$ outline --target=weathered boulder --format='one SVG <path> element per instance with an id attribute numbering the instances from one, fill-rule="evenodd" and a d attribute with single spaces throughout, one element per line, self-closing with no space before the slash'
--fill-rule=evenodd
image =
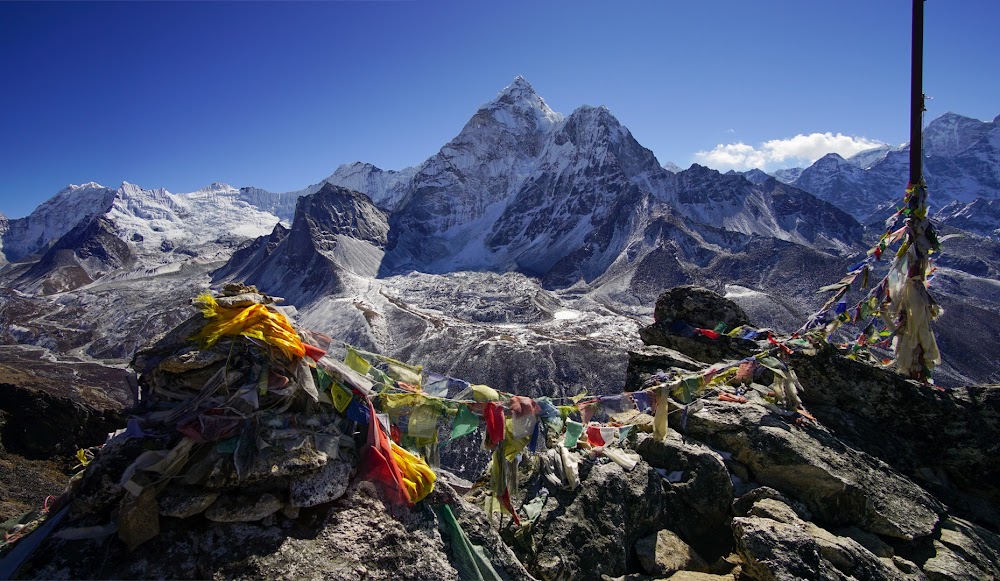
<path id="1" fill-rule="evenodd" d="M 188 518 L 201 513 L 211 506 L 219 498 L 219 492 L 195 487 L 183 486 L 167 488 L 158 498 L 160 515 L 177 518 Z"/>
<path id="2" fill-rule="evenodd" d="M 881 461 L 844 444 L 822 426 L 798 426 L 758 405 L 729 403 L 707 400 L 702 410 L 688 416 L 687 434 L 729 454 L 750 469 L 755 480 L 802 501 L 816 518 L 833 526 L 855 525 L 880 535 L 905 539 L 927 536 L 933 532 L 944 507 L 925 491 Z M 671 418 L 672 426 L 680 429 L 679 421 Z"/>
<path id="3" fill-rule="evenodd" d="M 685 440 L 673 431 L 666 440 L 659 441 L 649 434 L 639 434 L 634 448 L 649 465 L 669 475 L 674 474 L 676 478 L 664 478 L 661 483 L 665 489 L 664 499 L 667 518 L 670 522 L 670 528 L 692 543 L 700 547 L 719 538 L 719 531 L 727 526 L 733 494 L 733 485 L 722 457 L 705 445 L 689 439 Z"/>
<path id="4" fill-rule="evenodd" d="M 581 464 L 581 485 L 576 491 L 551 490 L 541 513 L 532 526 L 529 541 L 513 544 L 520 558 L 530 573 L 541 579 L 557 579 L 598 578 L 602 575 L 616 577 L 639 569 L 637 558 L 632 548 L 636 541 L 668 526 L 672 521 L 661 476 L 646 463 L 640 462 L 630 472 L 613 462 L 602 460 L 597 462 L 585 461 Z"/>
<path id="5" fill-rule="evenodd" d="M 738 517 L 733 519 L 732 526 L 737 549 L 744 562 L 742 570 L 756 580 L 763 581 L 790 579 L 821 579 L 821 560 L 818 547 L 814 539 L 799 527 L 764 518 L 754 517 Z"/>
<path id="6" fill-rule="evenodd" d="M 261 520 L 275 513 L 283 507 L 283 501 L 270 493 L 258 494 L 243 493 L 239 494 L 222 494 L 205 512 L 205 516 L 208 520 L 216 522 L 251 522 Z"/>
<path id="7" fill-rule="evenodd" d="M 664 529 L 655 534 L 638 540 L 634 546 L 639 560 L 644 570 L 651 575 L 658 577 L 663 577 L 672 575 L 678 571 L 687 570 L 702 572 L 707 572 L 708 564 L 688 545 L 681 538 L 671 531 Z"/>
<path id="8" fill-rule="evenodd" d="M 800 502 L 788 498 L 780 492 L 768 486 L 758 486 L 739 497 L 733 503 L 732 509 L 735 516 L 747 516 L 753 507 L 763 500 L 775 500 L 787 506 L 794 511 L 795 515 L 804 520 L 810 520 L 812 517 L 807 508 Z"/>
<path id="9" fill-rule="evenodd" d="M 723 335 L 716 338 L 710 338 L 691 332 L 691 328 L 728 330 L 751 323 L 746 313 L 735 303 L 707 289 L 690 286 L 681 286 L 666 291 L 658 298 L 654 312 L 654 323 L 639 330 L 640 337 L 646 345 L 667 347 L 681 352 L 697 361 L 713 363 L 725 358 L 740 358 L 752 355 L 757 346 L 754 342 Z"/>
<path id="10" fill-rule="evenodd" d="M 642 389 L 647 378 L 661 371 L 673 368 L 689 371 L 697 371 L 704 367 L 704 363 L 693 359 L 676 350 L 659 345 L 648 345 L 628 352 L 628 369 L 626 375 L 625 391 L 634 391 Z"/>
<path id="11" fill-rule="evenodd" d="M 791 363 L 805 389 L 801 395 L 810 412 L 842 440 L 883 460 L 905 474 L 917 478 L 933 493 L 968 518 L 1000 527 L 1000 439 L 995 437 L 1000 431 L 1000 386 L 979 386 L 942 391 L 906 379 L 893 372 L 848 359 L 827 347 L 814 356 L 795 355 Z"/>
<path id="12" fill-rule="evenodd" d="M 922 568 L 929 579 L 975 579 L 1000 578 L 1000 537 L 972 523 L 953 517 L 943 520 L 938 537 L 933 541 L 934 555 L 924 562 Z"/>
<path id="13" fill-rule="evenodd" d="M 756 580 L 800 578 L 805 579 L 853 579 L 902 581 L 911 577 L 895 567 L 891 561 L 880 559 L 852 539 L 836 535 L 812 523 L 800 520 L 789 507 L 786 511 L 775 510 L 779 502 L 772 499 L 766 499 L 755 505 L 752 514 L 776 513 L 788 520 L 776 520 L 763 516 L 737 517 L 733 522 L 737 550 L 744 561 L 743 570 Z"/>
<path id="14" fill-rule="evenodd" d="M 680 320 L 696 327 L 712 329 L 719 323 L 725 324 L 729 329 L 750 324 L 749 318 L 743 309 L 733 302 L 708 289 L 688 285 L 671 288 L 660 295 L 655 303 L 654 318 L 655 322 L 665 322 Z"/>
<path id="15" fill-rule="evenodd" d="M 290 489 L 290 504 L 294 507 L 310 507 L 329 502 L 341 497 L 347 490 L 354 467 L 349 463 L 338 461 L 331 461 L 318 471 L 300 476 L 292 479 Z"/>

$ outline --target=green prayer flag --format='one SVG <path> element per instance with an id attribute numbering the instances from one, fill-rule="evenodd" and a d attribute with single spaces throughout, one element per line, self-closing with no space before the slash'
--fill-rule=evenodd
<path id="1" fill-rule="evenodd" d="M 568 449 L 576 446 L 577 442 L 583 431 L 584 425 L 571 419 L 567 419 L 565 423 L 566 425 L 566 434 L 564 444 Z"/>
<path id="2" fill-rule="evenodd" d="M 470 410 L 465 405 L 459 404 L 457 414 L 454 421 L 450 438 L 452 440 L 459 438 L 474 432 L 479 427 L 480 418 Z"/>

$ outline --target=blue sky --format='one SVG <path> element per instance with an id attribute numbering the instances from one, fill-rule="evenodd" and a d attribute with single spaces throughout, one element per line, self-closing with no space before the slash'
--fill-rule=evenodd
<path id="1" fill-rule="evenodd" d="M 114 187 L 123 181 L 185 193 L 215 181 L 287 192 L 320 181 L 341 164 L 361 159 L 390 170 L 418 164 L 457 134 L 472 114 L 520 73 L 555 110 L 567 114 L 582 104 L 606 105 L 659 160 L 686 166 L 695 161 L 723 169 L 761 163 L 767 169 L 795 165 L 832 147 L 847 152 L 871 142 L 901 143 L 908 140 L 910 0 L 764 1 L 729 0 L 437 2 L 416 0 L 357 2 L 206 2 L 0 3 L 0 213 L 21 217 L 67 184 L 94 181 Z M 948 111 L 990 121 L 1000 112 L 1000 80 L 995 35 L 1000 9 L 997 0 L 927 0 L 926 5 L 925 92 L 930 96 L 928 120 Z"/>

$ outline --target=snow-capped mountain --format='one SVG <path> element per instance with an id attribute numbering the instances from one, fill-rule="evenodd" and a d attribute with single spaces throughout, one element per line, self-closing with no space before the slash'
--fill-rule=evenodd
<path id="1" fill-rule="evenodd" d="M 480 266 L 484 234 L 502 213 L 507 202 L 534 171 L 534 164 L 541 152 L 552 129 L 563 121 L 562 116 L 551 109 L 522 77 L 518 77 L 494 99 L 479 109 L 456 137 L 420 166 L 390 219 L 391 226 L 388 249 L 392 261 L 400 268 L 412 267 L 451 271 L 449 261 L 460 268 Z"/>
<path id="2" fill-rule="evenodd" d="M 700 180 L 685 178 L 701 170 L 669 170 L 660 166 L 652 152 L 641 146 L 606 108 L 582 106 L 567 117 L 553 111 L 524 78 L 518 77 L 493 100 L 481 107 L 454 139 L 418 167 L 390 173 L 361 162 L 341 167 L 326 181 L 362 190 L 383 208 L 391 208 L 389 237 L 382 275 L 413 270 L 442 273 L 460 270 L 514 270 L 545 278 L 548 284 L 569 284 L 578 279 L 590 281 L 602 274 L 641 231 L 652 215 L 662 214 L 669 205 L 676 213 L 703 224 L 714 224 L 743 233 L 765 235 L 831 249 L 844 249 L 852 243 L 841 216 L 822 223 L 835 225 L 829 233 L 806 233 L 806 222 L 831 210 L 809 196 L 799 197 L 799 202 L 775 204 L 774 195 L 787 201 L 789 188 L 749 182 L 736 175 L 739 185 L 715 186 L 725 181 L 715 173 Z"/>
<path id="3" fill-rule="evenodd" d="M 19 305 L 0 332 L 12 341 L 63 348 L 98 357 L 128 357 L 136 346 L 164 328 L 189 297 L 211 283 L 242 280 L 295 304 L 307 326 L 401 358 L 416 358 L 447 372 L 488 374 L 479 381 L 541 390 L 556 382 L 581 388 L 620 366 L 630 330 L 664 288 L 689 282 L 722 290 L 736 284 L 734 297 L 756 304 L 756 315 L 777 328 L 796 328 L 817 305 L 816 287 L 838 280 L 864 253 L 860 224 L 839 208 L 760 172 L 727 175 L 696 165 L 684 170 L 663 167 L 606 108 L 582 106 L 567 117 L 553 111 L 521 77 L 478 110 L 455 138 L 418 166 L 394 172 L 359 162 L 342 166 L 321 182 L 286 194 L 214 184 L 196 192 L 178 194 L 126 184 L 114 190 L 94 184 L 69 187 L 26 218 L 11 221 L 2 237 L 4 252 L 16 262 L 0 269 L 0 300 Z M 949 256 L 939 262 L 938 276 L 955 330 L 994 320 L 1000 289 L 990 279 L 1000 268 L 996 253 L 986 257 Z M 870 179 L 905 167 L 906 150 L 887 148 L 847 160 L 831 157 L 803 176 Z M 977 139 L 939 138 L 947 151 L 974 152 L 993 136 L 990 129 Z M 978 370 L 954 356 L 949 377 L 992 377 L 996 369 Z M 513 373 L 502 364 L 482 364 L 495 359 L 526 362 L 541 358 L 544 369 Z M 982 342 L 944 333 L 941 345 L 979 346 Z M 70 337 L 64 330 L 82 318 L 94 321 Z M 587 347 L 596 343 L 615 352 L 594 358 Z M 131 322 L 136 311 L 151 313 L 151 323 Z M 954 209 L 955 220 L 985 211 Z M 895 175 L 881 179 L 895 190 L 902 188 Z M 173 289 L 169 302 L 157 302 L 163 288 Z"/>
<path id="4" fill-rule="evenodd" d="M 227 259 L 236 245 L 269 233 L 282 218 L 290 215 L 287 208 L 289 196 L 250 188 L 241 190 L 217 183 L 191 193 L 173 194 L 163 189 L 147 189 L 126 182 L 114 190 L 95 183 L 67 187 L 24 218 L 12 220 L 2 235 L 4 255 L 10 264 L 38 258 L 31 266 L 9 267 L 5 278 L 13 278 L 26 287 L 47 292 L 61 292 L 106 276 L 147 275 L 158 270 L 194 260 L 215 261 Z M 137 273 L 128 272 L 135 265 Z"/>
<path id="5" fill-rule="evenodd" d="M 903 146 L 895 147 L 888 145 L 884 145 L 860 152 L 846 159 L 846 160 L 864 170 L 883 160 L 892 151 L 902 150 Z"/>
<path id="6" fill-rule="evenodd" d="M 3 253 L 8 261 L 16 262 L 45 249 L 79 223 L 108 211 L 115 194 L 113 190 L 92 182 L 81 185 L 70 185 L 39 206 L 27 217 L 10 220 L 7 230 L 3 234 Z"/>
<path id="7" fill-rule="evenodd" d="M 742 173 L 743 177 L 748 181 L 759 186 L 773 177 L 757 168 L 753 168 Z"/>
<path id="8" fill-rule="evenodd" d="M 789 184 L 793 184 L 795 181 L 801 174 L 805 168 L 785 168 L 774 171 L 772 175 L 779 181 Z"/>
<path id="9" fill-rule="evenodd" d="M 928 124 L 923 134 L 924 178 L 928 185 L 932 210 L 953 201 L 968 203 L 978 198 L 989 200 L 1000 199 L 1000 118 L 986 122 L 947 112 Z M 862 152 L 846 160 L 835 154 L 829 154 L 803 170 L 790 183 L 838 206 L 860 219 L 867 217 L 882 204 L 902 199 L 909 175 L 909 145 L 901 147 L 886 146 Z M 790 169 L 774 173 L 779 180 L 788 181 L 793 174 Z"/>
<path id="10" fill-rule="evenodd" d="M 814 194 L 859 218 L 869 215 L 874 208 L 871 207 L 871 200 L 874 195 L 864 177 L 864 170 L 857 164 L 845 159 L 835 152 L 824 156 L 802 171 L 798 178 L 793 182 L 796 187 Z"/>
<path id="11" fill-rule="evenodd" d="M 681 214 L 700 224 L 710 225 L 734 232 L 770 237 L 822 249 L 844 251 L 859 243 L 862 238 L 862 227 L 849 215 L 830 204 L 822 202 L 805 192 L 772 179 L 755 185 L 740 174 L 721 174 L 717 171 L 695 164 L 689 169 L 677 174 L 676 207 Z"/>

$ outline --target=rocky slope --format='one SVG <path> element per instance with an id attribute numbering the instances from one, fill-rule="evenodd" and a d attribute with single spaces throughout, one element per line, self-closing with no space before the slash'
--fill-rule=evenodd
<path id="1" fill-rule="evenodd" d="M 125 518 L 140 506 L 123 500 L 119 518 L 111 508 L 130 495 L 121 488 L 121 471 L 144 450 L 141 439 L 115 439 L 97 457 L 70 495 L 55 505 L 63 517 L 16 578 L 234 578 L 285 577 L 465 579 L 475 570 L 513 579 L 629 578 L 714 579 L 979 579 L 999 576 L 1000 550 L 996 443 L 989 438 L 1000 426 L 996 410 L 997 386 L 943 392 L 848 359 L 829 349 L 799 351 L 787 361 L 802 383 L 801 396 L 815 420 L 770 403 L 766 376 L 753 373 L 695 394 L 697 399 L 685 408 L 670 403 L 669 432 L 662 440 L 649 433 L 653 418 L 633 409 L 610 417 L 633 426 L 617 445 L 598 445 L 589 431 L 573 446 L 554 431 L 538 453 L 525 453 L 511 495 L 522 524 L 492 520 L 482 508 L 487 489 L 439 472 L 438 490 L 411 507 L 389 505 L 382 490 L 352 470 L 334 478 L 337 493 L 303 509 L 293 484 L 317 467 L 301 461 L 316 438 L 299 447 L 269 448 L 267 470 L 227 476 L 237 458 L 212 447 L 197 452 L 216 462 L 208 472 L 195 460 L 178 477 L 208 487 L 209 497 L 196 508 L 191 501 L 206 496 L 189 482 L 186 496 L 162 491 L 155 502 L 158 530 L 129 550 L 134 534 L 153 532 Z M 659 337 L 674 347 L 652 345 L 635 349 L 628 393 L 672 374 L 702 374 L 710 363 L 697 361 L 712 350 L 723 362 L 739 363 L 738 343 L 672 334 L 671 319 L 707 326 L 715 321 L 748 322 L 740 307 L 702 290 L 686 288 L 667 292 L 657 304 Z M 189 321 L 136 359 L 141 382 L 157 398 L 172 398 L 206 380 L 201 366 L 221 366 L 227 357 L 193 357 L 197 352 L 177 341 L 197 329 Z M 578 485 L 551 476 L 551 450 L 578 462 Z M 244 347 L 223 347 L 217 352 L 230 354 L 234 373 L 253 374 Z M 329 467 L 351 461 L 354 440 L 364 442 L 364 425 L 358 439 L 340 439 L 341 456 L 324 459 Z M 273 413 L 298 413 L 293 405 Z"/>

